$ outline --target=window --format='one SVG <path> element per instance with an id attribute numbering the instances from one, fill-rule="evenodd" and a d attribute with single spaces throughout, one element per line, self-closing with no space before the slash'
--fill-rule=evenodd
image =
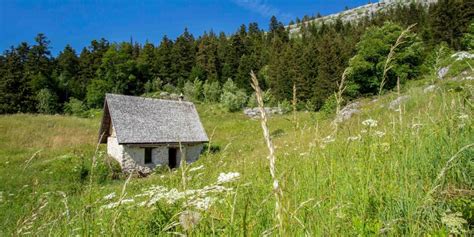
<path id="1" fill-rule="evenodd" d="M 152 163 L 152 148 L 145 148 L 145 152 L 144 163 L 147 164 Z"/>

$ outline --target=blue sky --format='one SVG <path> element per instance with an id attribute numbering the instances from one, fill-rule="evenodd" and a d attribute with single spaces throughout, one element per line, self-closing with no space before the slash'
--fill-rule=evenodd
<path id="1" fill-rule="evenodd" d="M 80 1 L 54 0 L 0 0 L 0 52 L 24 41 L 32 43 L 36 33 L 43 32 L 51 40 L 51 50 L 55 56 L 67 44 L 72 45 L 78 53 L 85 46 L 89 45 L 91 40 L 103 37 L 112 42 L 129 41 L 131 37 L 141 43 L 148 42 L 159 43 L 164 34 L 173 39 L 182 33 L 185 27 L 196 36 L 212 29 L 217 32 L 233 33 L 242 23 L 257 22 L 261 28 L 267 30 L 270 17 L 274 15 L 285 24 L 297 17 L 301 18 L 306 14 L 310 16 L 319 12 L 324 15 L 342 11 L 345 6 L 354 7 L 365 4 L 369 0 L 296 0 L 292 1 L 238 0 L 204 0 L 200 1 L 180 0 L 149 0 L 145 1 L 127 0 L 86 0 Z"/>

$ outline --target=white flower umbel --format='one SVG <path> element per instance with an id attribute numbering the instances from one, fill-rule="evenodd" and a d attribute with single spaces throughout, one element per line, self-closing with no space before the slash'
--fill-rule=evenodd
<path id="1" fill-rule="evenodd" d="M 335 141 L 335 138 L 330 135 L 322 139 L 322 142 L 325 143 L 331 143 Z"/>
<path id="2" fill-rule="evenodd" d="M 376 131 L 375 130 L 374 135 L 378 137 L 383 137 L 385 134 L 385 132 L 380 131 Z"/>
<path id="3" fill-rule="evenodd" d="M 377 127 L 378 123 L 378 121 L 373 119 L 368 119 L 364 121 L 361 123 L 365 126 L 370 127 Z"/>
<path id="4" fill-rule="evenodd" d="M 102 206 L 101 209 L 112 209 L 118 207 L 120 205 L 126 204 L 134 202 L 134 199 L 123 199 L 123 200 L 116 202 L 115 202 L 105 205 Z"/>
<path id="5" fill-rule="evenodd" d="M 199 165 L 201 166 L 194 167 L 190 169 L 189 168 L 189 172 L 192 172 L 200 170 L 204 168 L 204 165 Z"/>
<path id="6" fill-rule="evenodd" d="M 208 210 L 210 206 L 214 203 L 216 199 L 211 197 L 206 197 L 202 198 L 198 198 L 189 202 L 188 205 L 191 206 L 195 207 L 196 209 L 203 210 L 203 211 Z"/>
<path id="7" fill-rule="evenodd" d="M 219 178 L 218 176 L 217 183 L 220 184 L 225 183 L 232 182 L 240 178 L 240 173 L 236 172 L 230 172 L 228 173 L 220 173 Z"/>
<path id="8" fill-rule="evenodd" d="M 351 136 L 346 139 L 349 141 L 356 141 L 361 139 L 361 135 L 360 134 L 356 136 Z"/>
<path id="9" fill-rule="evenodd" d="M 110 200 L 116 197 L 116 193 L 114 192 L 111 193 L 103 197 L 104 200 Z"/>

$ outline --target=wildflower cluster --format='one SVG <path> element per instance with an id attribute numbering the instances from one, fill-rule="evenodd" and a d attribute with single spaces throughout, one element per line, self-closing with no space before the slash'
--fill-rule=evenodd
<path id="1" fill-rule="evenodd" d="M 364 121 L 361 123 L 365 126 L 370 127 L 377 127 L 378 123 L 378 121 L 373 119 L 368 119 Z"/>
<path id="2" fill-rule="evenodd" d="M 227 193 L 233 191 L 233 188 L 229 188 L 222 186 L 222 184 L 232 182 L 240 178 L 240 173 L 234 172 L 230 172 L 228 173 L 220 173 L 216 183 L 205 186 L 200 189 L 189 189 L 184 191 L 180 191 L 175 188 L 169 189 L 166 187 L 158 185 L 152 186 L 143 190 L 143 192 L 134 196 L 135 199 L 125 199 L 110 203 L 102 206 L 102 208 L 107 209 L 115 208 L 123 204 L 127 204 L 134 203 L 136 199 L 142 200 L 135 205 L 142 207 L 142 206 L 151 207 L 157 203 L 162 201 L 169 205 L 177 203 L 181 201 L 188 200 L 183 203 L 183 207 L 192 207 L 198 210 L 204 211 L 207 210 L 220 199 L 215 196 L 220 193 Z M 105 196 L 103 199 L 108 200 L 115 198 L 115 193 L 112 193 Z M 195 167 L 200 169 L 199 167 Z"/>
<path id="3" fill-rule="evenodd" d="M 218 182 L 219 184 L 231 182 L 237 180 L 239 177 L 240 179 L 240 173 L 234 172 L 230 172 L 228 173 L 220 173 L 220 174 L 217 180 L 217 184 Z"/>
<path id="4" fill-rule="evenodd" d="M 468 223 L 467 222 L 466 220 L 462 218 L 462 214 L 458 212 L 454 213 L 447 214 L 445 213 L 441 219 L 441 222 L 446 225 L 446 226 L 449 230 L 451 234 L 458 235 L 462 235 L 466 230 L 464 229 L 464 225 Z"/>

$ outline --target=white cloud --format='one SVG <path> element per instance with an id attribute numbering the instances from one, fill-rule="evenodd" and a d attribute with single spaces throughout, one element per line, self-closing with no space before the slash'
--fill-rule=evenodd
<path id="1" fill-rule="evenodd" d="M 283 12 L 277 8 L 270 5 L 265 2 L 266 1 L 260 0 L 234 0 L 235 3 L 240 6 L 246 9 L 257 13 L 265 17 L 268 17 L 275 16 L 280 20 L 287 21 L 292 19 L 293 18 L 292 14 Z"/>

